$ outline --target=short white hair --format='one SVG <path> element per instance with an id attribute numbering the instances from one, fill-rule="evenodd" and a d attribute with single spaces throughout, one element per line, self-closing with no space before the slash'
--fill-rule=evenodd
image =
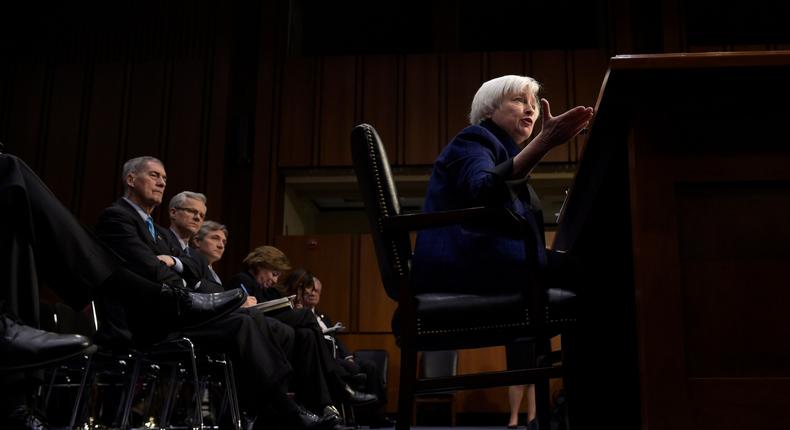
<path id="1" fill-rule="evenodd" d="M 187 199 L 192 199 L 200 201 L 207 205 L 207 199 L 205 195 L 201 193 L 194 192 L 188 191 L 182 191 L 174 196 L 169 203 L 169 208 L 171 209 L 176 208 L 182 206 Z"/>
<path id="2" fill-rule="evenodd" d="M 475 95 L 471 105 L 469 116 L 470 124 L 476 125 L 486 119 L 490 118 L 502 102 L 505 97 L 512 94 L 517 94 L 525 91 L 535 97 L 537 113 L 540 114 L 540 104 L 538 98 L 538 94 L 540 90 L 540 84 L 534 79 L 528 76 L 510 75 L 507 75 L 492 79 L 483 83 Z"/>

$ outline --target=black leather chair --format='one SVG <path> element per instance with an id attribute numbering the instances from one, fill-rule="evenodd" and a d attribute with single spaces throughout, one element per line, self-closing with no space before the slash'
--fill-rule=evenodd
<path id="1" fill-rule="evenodd" d="M 156 423 L 158 428 L 180 428 L 184 426 L 205 429 L 222 427 L 240 429 L 242 425 L 232 363 L 223 353 L 199 352 L 189 338 L 177 334 L 172 337 L 144 349 L 130 349 L 115 352 L 100 348 L 85 364 L 78 363 L 61 366 L 52 370 L 46 396 L 47 404 L 53 388 L 75 386 L 77 392 L 68 428 L 100 426 L 104 424 L 124 429 Z M 66 305 L 55 305 L 59 329 L 64 332 L 75 332 L 91 337 L 95 332 L 100 321 L 92 306 L 79 314 Z M 176 400 L 185 385 L 192 388 L 186 391 L 192 396 L 189 401 L 191 405 L 182 426 L 170 425 Z M 151 422 L 132 423 L 132 410 L 134 399 L 144 399 L 142 411 L 144 419 L 151 419 L 152 399 L 161 397 L 156 419 Z M 218 389 L 209 392 L 222 392 L 222 398 L 211 399 L 212 414 L 216 421 L 210 425 L 204 423 L 201 393 L 210 386 Z M 80 372 L 80 384 L 68 382 L 75 370 Z M 163 387 L 162 396 L 157 395 L 159 385 Z M 169 368 L 171 372 L 162 372 L 162 368 Z M 106 417 L 112 422 L 102 423 Z M 92 386 L 91 392 L 85 393 Z"/>
<path id="2" fill-rule="evenodd" d="M 354 351 L 353 355 L 357 358 L 373 362 L 375 365 L 385 389 L 386 389 L 388 379 L 389 363 L 389 356 L 387 351 L 382 349 L 360 349 Z"/>
<path id="3" fill-rule="evenodd" d="M 538 279 L 537 239 L 528 224 L 516 214 L 500 208 L 472 208 L 435 213 L 401 214 L 399 199 L 384 146 L 374 128 L 366 123 L 354 128 L 351 137 L 353 164 L 369 221 L 383 285 L 389 297 L 399 303 L 393 321 L 393 331 L 401 350 L 397 429 L 408 429 L 412 416 L 415 394 L 536 383 L 538 391 L 538 412 L 541 428 L 549 428 L 548 379 L 563 377 L 565 390 L 571 396 L 572 336 L 574 298 L 560 290 L 547 292 Z M 523 238 L 528 253 L 532 254 L 531 279 L 518 281 L 526 283 L 523 291 L 504 294 L 480 295 L 448 293 L 419 294 L 413 290 L 410 273 L 412 251 L 409 232 L 461 223 L 476 223 L 503 226 L 503 233 Z M 548 344 L 548 338 L 562 333 L 562 364 L 529 369 L 417 379 L 416 368 L 418 351 L 474 348 L 503 345 L 524 337 L 533 337 L 541 344 Z"/>

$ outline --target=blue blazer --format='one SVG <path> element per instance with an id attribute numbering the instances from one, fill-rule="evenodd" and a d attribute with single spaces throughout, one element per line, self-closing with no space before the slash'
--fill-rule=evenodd
<path id="1" fill-rule="evenodd" d="M 424 205 L 424 212 L 440 211 L 480 206 L 509 208 L 531 221 L 539 238 L 539 255 L 544 258 L 542 212 L 538 198 L 528 183 L 528 177 L 511 180 L 513 157 L 520 152 L 519 146 L 490 119 L 478 125 L 470 126 L 461 131 L 440 154 L 434 164 Z M 496 226 L 453 226 L 418 232 L 413 259 L 413 279 L 419 292 L 466 292 L 470 293 L 521 290 L 526 274 L 524 241 L 508 238 L 496 233 Z"/>

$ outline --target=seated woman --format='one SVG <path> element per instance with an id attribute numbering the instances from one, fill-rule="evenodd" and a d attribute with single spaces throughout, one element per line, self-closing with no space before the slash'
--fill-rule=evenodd
<path id="1" fill-rule="evenodd" d="M 523 217 L 532 225 L 534 235 L 539 239 L 537 253 L 541 266 L 550 268 L 561 263 L 544 246 L 543 216 L 539 199 L 529 183 L 529 173 L 551 149 L 563 144 L 583 130 L 593 115 L 593 108 L 578 106 L 556 117 L 551 114 L 549 102 L 545 99 L 538 100 L 540 85 L 532 77 L 507 75 L 483 83 L 473 98 L 469 115 L 470 125 L 457 134 L 436 160 L 430 180 L 424 206 L 426 212 L 442 211 L 480 206 L 508 208 Z M 496 226 L 455 226 L 419 231 L 413 258 L 413 278 L 417 289 L 422 292 L 492 293 L 525 288 L 528 277 L 527 253 L 522 240 L 509 238 L 496 233 Z M 526 342 L 508 345 L 508 369 L 520 368 L 534 360 L 534 347 Z M 524 386 L 516 386 L 509 389 L 510 413 L 509 427 L 515 429 Z M 528 414 L 529 428 L 536 428 L 533 387 L 527 386 L 530 409 Z M 529 140 L 541 112 L 543 111 L 542 129 L 534 139 Z"/>
<path id="2" fill-rule="evenodd" d="M 483 83 L 473 99 L 470 112 L 470 125 L 456 135 L 435 161 L 424 204 L 425 213 L 479 206 L 508 208 L 524 217 L 532 225 L 536 236 L 543 241 L 543 220 L 540 201 L 529 183 L 529 174 L 548 151 L 566 142 L 578 134 L 592 117 L 593 108 L 578 106 L 558 116 L 552 116 L 548 100 L 541 98 L 538 106 L 539 83 L 530 77 L 507 75 Z M 421 231 L 417 237 L 413 260 L 413 277 L 419 292 L 439 291 L 446 292 L 492 292 L 523 288 L 527 267 L 523 240 L 496 235 L 495 226 L 473 227 L 456 225 L 447 227 Z M 544 114 L 541 132 L 528 142 L 541 110 Z M 546 252 L 541 241 L 538 251 L 541 265 L 546 266 Z M 504 282 L 490 283 L 493 274 Z"/>

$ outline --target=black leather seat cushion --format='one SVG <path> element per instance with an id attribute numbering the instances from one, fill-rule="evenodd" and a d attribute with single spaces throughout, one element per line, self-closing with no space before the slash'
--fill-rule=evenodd
<path id="1" fill-rule="evenodd" d="M 420 349 L 430 350 L 453 349 L 461 345 L 468 348 L 470 343 L 480 347 L 505 343 L 519 337 L 530 336 L 535 332 L 524 294 L 518 292 L 490 295 L 482 295 L 447 293 L 435 293 L 419 294 L 415 296 L 417 312 L 417 342 Z M 549 291 L 549 308 L 547 316 L 552 320 L 560 322 L 571 321 L 566 316 L 575 302 L 575 294 L 566 290 L 553 289 Z M 394 333 L 399 334 L 398 327 L 393 326 Z M 393 321 L 397 321 L 398 311 Z"/>

